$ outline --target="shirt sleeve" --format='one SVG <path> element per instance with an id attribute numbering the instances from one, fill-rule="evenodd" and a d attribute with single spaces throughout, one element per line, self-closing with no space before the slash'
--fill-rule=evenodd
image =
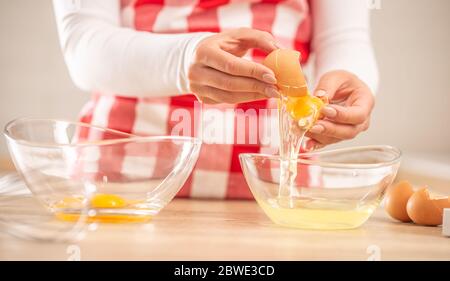
<path id="1" fill-rule="evenodd" d="M 119 0 L 55 0 L 53 1 L 60 43 L 71 78 L 78 87 L 87 91 L 95 91 L 126 96 L 169 96 L 189 92 L 187 73 L 194 56 L 196 47 L 201 40 L 210 35 L 210 33 L 166 34 L 155 34 L 148 32 L 142 32 L 120 26 L 120 5 Z"/>
<path id="2" fill-rule="evenodd" d="M 315 54 L 315 71 L 316 83 L 321 76 L 327 72 L 334 70 L 345 70 L 351 72 L 357 76 L 368 85 L 374 94 L 377 92 L 379 76 L 375 57 L 370 38 L 370 11 L 367 1 L 359 0 L 312 0 L 312 10 L 314 23 L 312 47 Z"/>

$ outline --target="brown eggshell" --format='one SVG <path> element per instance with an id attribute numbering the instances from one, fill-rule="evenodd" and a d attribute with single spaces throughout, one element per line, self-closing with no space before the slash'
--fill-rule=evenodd
<path id="1" fill-rule="evenodd" d="M 301 54 L 298 51 L 285 49 L 278 49 L 273 51 L 264 59 L 263 64 L 269 68 L 273 71 L 277 80 L 277 85 L 283 95 L 288 96 L 303 96 L 308 94 L 307 85 L 306 80 L 301 68 L 300 61 Z"/>
<path id="2" fill-rule="evenodd" d="M 407 206 L 407 213 L 414 223 L 422 225 L 432 226 L 436 226 L 442 224 L 443 216 L 443 209 L 450 206 L 449 198 L 444 198 L 434 199 L 430 198 L 430 195 L 427 188 L 422 188 L 413 194 L 408 201 Z"/>
<path id="3" fill-rule="evenodd" d="M 386 212 L 393 218 L 400 221 L 405 222 L 410 222 L 411 218 L 408 215 L 406 208 L 409 199 L 414 192 L 411 184 L 407 181 L 402 181 L 397 184 L 392 186 L 389 188 L 386 196 L 385 207 Z"/>

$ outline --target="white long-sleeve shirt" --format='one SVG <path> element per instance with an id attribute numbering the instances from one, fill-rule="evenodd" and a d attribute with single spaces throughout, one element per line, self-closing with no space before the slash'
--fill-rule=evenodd
<path id="1" fill-rule="evenodd" d="M 170 96 L 189 92 L 187 72 L 194 55 L 197 43 L 212 33 L 198 32 L 175 34 L 165 34 L 140 31 L 132 29 L 132 12 L 129 7 L 121 7 L 120 0 L 54 0 L 55 12 L 60 40 L 66 62 L 73 80 L 78 87 L 87 91 L 99 91 L 105 93 L 119 93 L 123 96 Z M 315 57 L 315 80 L 330 70 L 343 69 L 352 72 L 368 84 L 375 93 L 378 82 L 378 74 L 369 32 L 369 8 L 366 0 L 312 0 L 312 44 Z M 196 1 L 191 1 L 193 5 L 179 6 L 175 5 L 159 12 L 154 28 L 165 32 L 183 25 L 183 15 L 187 15 L 192 11 Z M 289 7 L 280 4 L 276 16 L 285 20 L 275 20 L 275 24 L 284 23 L 279 28 L 280 37 L 292 28 L 289 24 L 295 25 L 301 18 L 300 14 L 295 18 L 295 6 Z M 224 11 L 218 15 L 231 16 L 236 25 L 223 20 L 225 27 L 245 27 L 252 20 L 245 20 L 252 15 L 246 12 L 249 9 L 236 7 Z M 251 5 L 246 1 L 241 1 L 243 5 Z M 272 33 L 277 37 L 275 25 Z"/>

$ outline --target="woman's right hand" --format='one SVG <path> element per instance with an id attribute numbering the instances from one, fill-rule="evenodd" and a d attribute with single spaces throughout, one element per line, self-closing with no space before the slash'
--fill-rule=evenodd
<path id="1" fill-rule="evenodd" d="M 196 51 L 195 59 L 189 70 L 188 76 L 190 89 L 197 97 L 201 102 L 209 104 L 222 103 L 226 103 L 233 104 L 275 97 L 279 96 L 273 71 L 261 64 L 251 61 L 242 58 L 248 50 L 254 48 L 262 50 L 268 53 L 278 48 L 271 33 L 248 28 L 240 28 L 219 33 L 206 38 L 198 44 Z"/>

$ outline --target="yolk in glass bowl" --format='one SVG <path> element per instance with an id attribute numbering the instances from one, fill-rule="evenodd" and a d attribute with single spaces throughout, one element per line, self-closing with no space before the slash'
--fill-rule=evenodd
<path id="1" fill-rule="evenodd" d="M 95 213 L 92 215 L 88 213 L 87 222 L 99 222 L 116 223 L 139 222 L 145 222 L 151 219 L 153 217 L 147 214 L 143 215 L 128 214 L 114 214 L 114 210 L 126 209 L 130 211 L 137 210 L 142 211 L 142 208 L 138 208 L 137 204 L 142 203 L 142 200 L 128 200 L 116 194 L 94 194 L 90 200 L 89 205 Z M 79 213 L 67 212 L 68 209 L 77 209 L 81 210 L 83 206 L 83 197 L 67 197 L 55 204 L 53 207 L 56 211 L 55 213 L 57 218 L 66 221 L 79 221 L 81 214 Z M 102 210 L 113 211 L 107 214 L 102 214 Z"/>

